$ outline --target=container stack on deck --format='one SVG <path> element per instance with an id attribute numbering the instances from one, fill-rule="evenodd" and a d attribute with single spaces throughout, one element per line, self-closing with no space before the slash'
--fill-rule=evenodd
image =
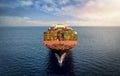
<path id="1" fill-rule="evenodd" d="M 73 41 L 77 40 L 77 33 L 75 31 L 71 30 L 64 30 L 64 29 L 59 31 L 56 29 L 57 30 L 51 29 L 49 31 L 49 28 L 47 32 L 44 32 L 44 41 L 54 41 L 58 40 L 62 41 L 66 40 Z"/>
<path id="2" fill-rule="evenodd" d="M 68 27 L 63 27 L 65 26 L 61 27 L 51 27 L 47 30 L 49 31 L 44 32 L 44 45 L 48 47 L 49 48 L 57 50 L 64 50 L 73 48 L 76 44 L 77 46 L 77 31 L 76 33 L 73 29 L 72 31 L 72 28 Z"/>

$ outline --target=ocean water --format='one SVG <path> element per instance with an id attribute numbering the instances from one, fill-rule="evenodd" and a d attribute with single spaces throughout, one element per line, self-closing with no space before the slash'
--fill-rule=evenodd
<path id="1" fill-rule="evenodd" d="M 0 76 L 120 76 L 120 27 L 74 27 L 72 28 L 78 32 L 78 45 L 72 49 L 70 51 L 63 62 L 63 66 L 59 66 L 57 59 L 53 53 L 48 48 L 43 45 L 43 32 L 47 30 L 48 27 L 0 27 Z"/>

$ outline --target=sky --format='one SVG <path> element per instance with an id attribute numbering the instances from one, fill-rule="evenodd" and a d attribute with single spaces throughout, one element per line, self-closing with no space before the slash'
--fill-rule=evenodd
<path id="1" fill-rule="evenodd" d="M 0 26 L 47 26 L 47 25 L 49 26 L 53 24 L 60 23 L 65 23 L 74 26 L 120 26 L 120 0 L 0 0 Z"/>

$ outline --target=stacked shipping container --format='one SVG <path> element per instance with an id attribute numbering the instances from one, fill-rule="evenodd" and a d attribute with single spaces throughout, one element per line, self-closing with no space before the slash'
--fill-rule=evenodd
<path id="1" fill-rule="evenodd" d="M 44 41 L 49 41 L 54 40 L 54 41 L 59 39 L 62 40 L 68 40 L 72 41 L 77 40 L 77 33 L 74 31 L 65 31 L 63 32 L 62 30 L 62 33 L 58 33 L 57 31 L 46 31 L 48 32 L 44 32 Z"/>

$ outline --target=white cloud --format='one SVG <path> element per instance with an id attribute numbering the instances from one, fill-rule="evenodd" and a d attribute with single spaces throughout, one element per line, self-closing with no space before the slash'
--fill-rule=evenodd
<path id="1" fill-rule="evenodd" d="M 33 4 L 32 0 L 21 0 L 20 3 L 21 6 L 29 6 L 33 5 Z"/>
<path id="2" fill-rule="evenodd" d="M 0 16 L 0 26 L 42 26 L 51 25 L 59 22 L 55 21 L 49 21 L 51 22 L 47 21 L 35 20 L 28 17 L 24 17 L 12 16 Z"/>
<path id="3" fill-rule="evenodd" d="M 46 12 L 46 11 L 49 12 L 53 12 L 54 15 L 56 15 L 71 16 L 79 19 L 81 20 L 77 21 L 77 25 L 78 23 L 81 24 L 96 25 L 120 25 L 120 1 L 118 0 L 77 0 L 73 1 L 77 4 L 76 5 L 71 3 L 72 4 L 69 4 L 64 6 L 64 4 L 66 4 L 70 2 L 70 0 L 64 0 L 58 1 L 58 4 L 62 4 L 58 6 L 60 7 L 59 9 L 57 4 L 56 4 L 54 0 L 49 0 L 51 1 L 45 0 L 47 3 L 53 4 L 53 6 L 49 6 L 46 4 L 41 7 L 38 7 L 41 9 L 42 7 L 42 10 Z M 63 7 L 62 5 L 63 3 Z M 74 24 L 74 21 L 73 22 Z"/>
<path id="4" fill-rule="evenodd" d="M 20 0 L 18 1 L 12 2 L 10 2 L 6 3 L 8 2 L 4 3 L 0 3 L 0 7 L 3 8 L 7 7 L 8 8 L 14 8 L 21 7 L 34 5 L 32 0 Z"/>
<path id="5" fill-rule="evenodd" d="M 61 15 L 66 17 L 69 16 L 74 17 L 80 19 L 76 21 L 72 20 L 74 21 L 67 20 L 62 22 L 67 23 L 69 23 L 75 25 L 104 25 L 108 26 L 109 25 L 113 26 L 116 25 L 120 26 L 120 0 L 74 0 L 74 2 L 73 3 L 71 2 L 70 4 L 70 0 L 42 0 L 44 1 L 38 0 L 34 2 L 31 0 L 21 0 L 23 1 L 18 1 L 20 2 L 16 5 L 11 6 L 14 7 L 29 6 L 33 5 L 38 9 L 40 9 L 42 11 L 50 13 L 50 12 L 56 16 L 57 15 Z M 47 22 L 47 23 L 43 21 L 41 21 L 23 18 L 24 17 L 13 17 L 15 18 L 9 17 L 5 17 L 5 18 L 3 22 L 5 23 L 4 21 L 8 21 L 8 23 L 12 23 L 13 20 L 13 23 L 16 18 L 16 22 L 12 24 L 18 24 L 16 23 L 22 24 L 20 23 L 28 24 L 33 25 L 31 24 L 36 25 L 43 24 L 56 23 L 60 21 L 55 21 Z M 6 7 L 4 6 L 8 7 L 12 5 L 3 4 L 0 4 L 0 7 Z M 8 19 L 13 18 L 10 20 Z M 76 4 L 74 4 L 75 1 Z M 40 5 L 41 4 L 43 5 Z"/>
<path id="6" fill-rule="evenodd" d="M 2 25 L 7 26 L 32 26 L 30 25 L 34 26 L 33 25 L 37 26 L 43 23 L 41 22 L 40 22 L 33 20 L 28 17 L 24 17 L 10 16 L 1 16 L 0 19 L 0 23 L 2 27 Z"/>
<path id="7" fill-rule="evenodd" d="M 65 4 L 69 3 L 69 0 L 61 0 L 60 3 L 61 4 Z"/>
<path id="8" fill-rule="evenodd" d="M 46 11 L 53 11 L 56 10 L 52 7 L 48 7 L 47 5 L 43 5 L 45 6 L 42 6 L 42 9 Z"/>
<path id="9" fill-rule="evenodd" d="M 120 27 L 120 9 L 119 11 L 120 7 L 120 1 L 118 0 L 89 0 L 83 8 L 81 8 L 77 6 L 72 5 L 64 7 L 61 9 L 64 13 L 66 15 L 73 16 L 73 17 L 81 19 L 81 21 L 80 21 L 77 23 L 86 24 L 88 23 L 90 25 L 101 25 L 99 24 L 104 25 L 119 25 Z M 85 20 L 87 21 L 82 21 L 83 20 Z"/>
<path id="10" fill-rule="evenodd" d="M 80 20 L 81 21 L 76 20 L 78 21 L 74 20 L 68 21 L 70 20 L 62 21 L 47 21 L 35 20 L 28 17 L 24 17 L 10 16 L 0 16 L 0 26 L 44 26 L 49 25 L 49 26 L 54 24 L 61 23 L 65 23 L 70 25 L 79 26 L 96 26 L 97 23 L 99 27 L 100 26 L 113 26 L 113 22 L 109 23 L 109 21 L 107 25 L 102 23 L 104 23 L 104 22 L 103 20 L 101 24 L 99 21 L 94 21 L 90 20 L 92 21 Z"/>

